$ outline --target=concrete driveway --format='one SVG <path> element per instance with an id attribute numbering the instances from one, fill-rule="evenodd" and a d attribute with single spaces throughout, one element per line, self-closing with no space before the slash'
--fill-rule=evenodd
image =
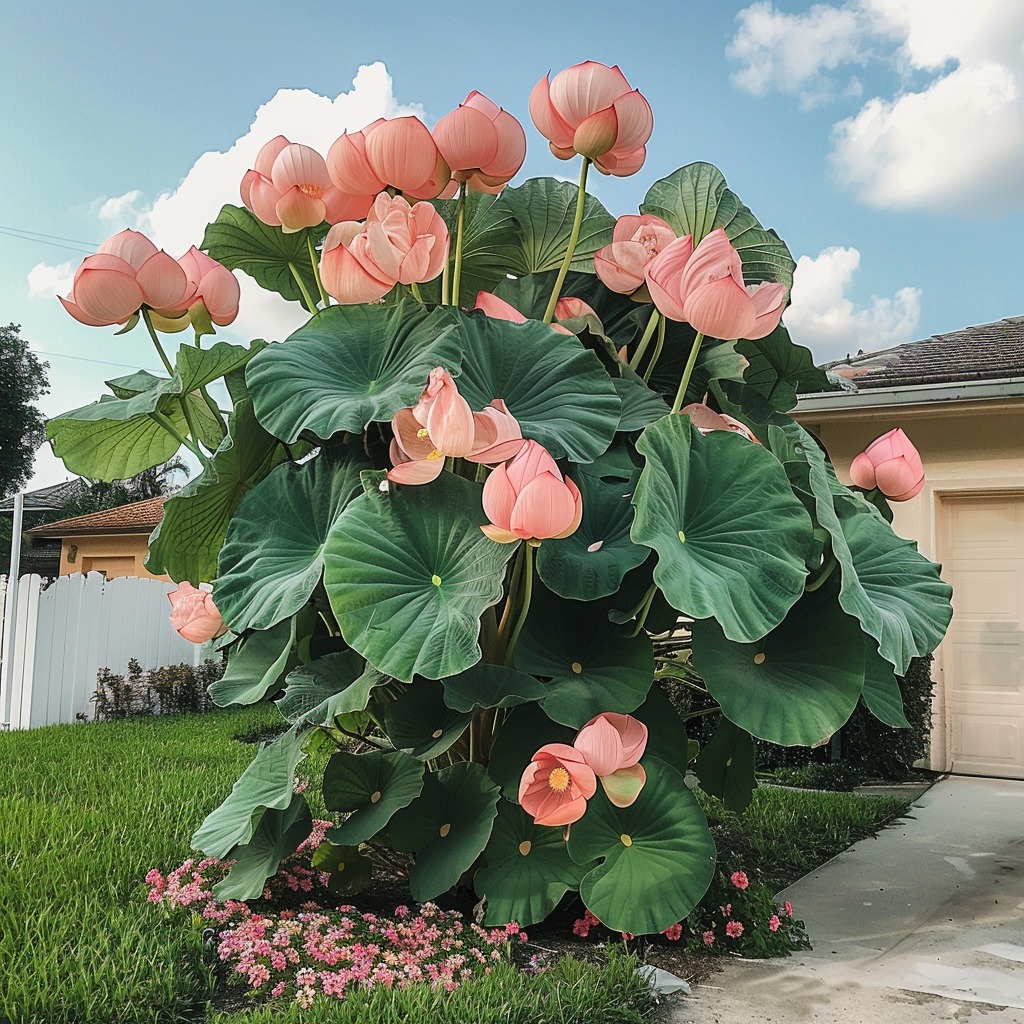
<path id="1" fill-rule="evenodd" d="M 949 776 L 940 781 L 912 806 L 909 817 L 850 849 L 779 894 L 793 903 L 796 916 L 804 920 L 815 948 L 788 960 L 733 961 L 672 1010 L 672 1024 L 748 1024 L 752 1022 L 812 1022 L 816 1024 L 933 1024 L 942 1020 L 976 1024 L 1024 1024 L 1024 782 Z"/>

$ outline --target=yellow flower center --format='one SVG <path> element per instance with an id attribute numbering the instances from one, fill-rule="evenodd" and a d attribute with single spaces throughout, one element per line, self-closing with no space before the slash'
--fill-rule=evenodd
<path id="1" fill-rule="evenodd" d="M 416 434 L 417 439 L 423 440 L 428 438 L 429 435 L 427 430 L 425 427 L 421 427 Z"/>
<path id="2" fill-rule="evenodd" d="M 444 453 L 436 448 L 425 457 L 429 460 L 435 460 L 444 458 Z"/>
<path id="3" fill-rule="evenodd" d="M 549 787 L 556 792 L 561 793 L 565 792 L 568 788 L 570 784 L 570 776 L 568 772 L 564 767 L 559 766 L 551 770 L 549 777 Z"/>
<path id="4" fill-rule="evenodd" d="M 298 186 L 301 192 L 313 198 L 321 198 L 327 190 L 327 186 L 308 184 L 302 184 Z"/>

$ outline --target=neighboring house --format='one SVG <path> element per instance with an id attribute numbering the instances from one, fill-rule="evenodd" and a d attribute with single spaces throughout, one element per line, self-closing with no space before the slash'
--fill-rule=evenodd
<path id="1" fill-rule="evenodd" d="M 77 478 L 68 481 L 31 491 L 23 494 L 23 512 L 22 535 L 48 513 L 62 509 L 67 502 L 80 497 L 88 488 L 87 481 Z M 22 543 L 20 553 L 20 574 L 37 574 L 43 577 L 56 577 L 59 573 L 61 548 L 59 539 L 50 537 L 29 538 L 28 543 Z M 15 496 L 0 501 L 0 515 L 12 515 L 14 510 Z M 0 575 L 9 571 L 10 557 L 6 547 L 0 554 Z"/>
<path id="2" fill-rule="evenodd" d="M 824 442 L 844 483 L 852 459 L 878 435 L 901 426 L 922 454 L 928 482 L 916 498 L 894 506 L 894 527 L 898 534 L 917 541 L 923 554 L 942 564 L 942 577 L 953 585 L 954 618 L 936 656 L 930 764 L 932 769 L 1024 779 L 1024 317 L 1016 317 L 849 359 L 828 369 L 853 386 L 851 390 L 801 395 L 794 416 Z"/>
<path id="3" fill-rule="evenodd" d="M 165 496 L 150 499 L 34 527 L 26 532 L 32 537 L 59 538 L 61 543 L 59 574 L 101 572 L 109 579 L 125 576 L 171 580 L 166 576 L 154 576 L 145 569 L 143 563 L 147 553 L 149 535 L 162 518 Z"/>

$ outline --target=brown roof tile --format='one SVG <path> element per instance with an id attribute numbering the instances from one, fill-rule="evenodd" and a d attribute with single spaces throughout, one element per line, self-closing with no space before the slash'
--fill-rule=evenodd
<path id="1" fill-rule="evenodd" d="M 162 496 L 109 509 L 94 513 L 78 516 L 32 528 L 28 533 L 39 535 L 61 536 L 81 533 L 108 532 L 149 531 L 162 520 L 164 502 L 167 498 Z"/>
<path id="2" fill-rule="evenodd" d="M 970 381 L 994 381 L 1024 376 L 1024 315 L 939 335 L 874 353 L 860 353 L 855 357 L 827 366 L 832 373 L 850 380 L 858 391 L 874 388 L 897 387 Z"/>

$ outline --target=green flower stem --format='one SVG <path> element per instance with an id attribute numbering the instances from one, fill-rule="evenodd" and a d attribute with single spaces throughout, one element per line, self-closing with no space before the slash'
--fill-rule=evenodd
<path id="1" fill-rule="evenodd" d="M 330 299 L 323 286 L 320 275 L 319 267 L 319 263 L 312 235 L 312 229 L 308 229 L 306 233 L 307 248 L 309 253 L 314 278 L 322 301 L 325 308 L 331 304 Z"/>
<path id="2" fill-rule="evenodd" d="M 649 381 L 654 369 L 657 364 L 663 350 L 665 342 L 667 322 L 665 317 L 661 316 L 659 320 L 658 325 L 657 341 L 655 346 L 655 350 L 643 375 L 645 382 Z"/>
<path id="3" fill-rule="evenodd" d="M 658 589 L 657 584 L 652 584 L 647 593 L 637 615 L 637 623 L 635 629 L 630 635 L 631 638 L 638 636 L 643 629 Z"/>
<path id="4" fill-rule="evenodd" d="M 312 314 L 317 311 L 317 305 L 309 293 L 307 288 L 294 264 L 289 263 L 288 267 L 303 297 L 303 303 L 307 311 Z"/>
<path id="5" fill-rule="evenodd" d="M 671 411 L 673 414 L 679 412 L 685 399 L 685 395 L 704 337 L 699 331 L 696 336 L 689 355 Z"/>
<path id="6" fill-rule="evenodd" d="M 577 205 L 566 254 L 559 272 L 543 318 L 544 323 L 550 324 L 554 318 L 555 309 L 566 277 L 573 259 L 581 229 L 585 206 L 587 173 L 591 162 L 589 158 L 584 157 L 582 165 L 578 188 Z"/>
<path id="7" fill-rule="evenodd" d="M 192 439 L 194 444 L 190 444 L 178 434 L 179 440 L 186 445 L 200 460 L 201 464 L 205 467 L 209 461 L 199 447 L 199 434 L 194 421 L 193 415 L 188 403 L 188 396 L 183 394 L 178 399 Z M 173 377 L 175 371 L 168 358 L 153 326 L 149 309 L 143 305 L 141 313 L 149 334 L 169 374 Z"/>
<path id="8" fill-rule="evenodd" d="M 425 301 L 420 288 L 416 282 L 411 282 L 410 288 L 413 296 L 420 305 L 425 305 Z"/>
<path id="9" fill-rule="evenodd" d="M 441 282 L 441 292 L 440 299 L 441 305 L 450 305 L 450 289 L 451 259 L 446 259 L 442 273 Z"/>
<path id="10" fill-rule="evenodd" d="M 498 635 L 497 620 L 494 606 L 489 606 L 483 613 L 481 617 L 480 642 L 483 656 L 483 662 L 493 664 L 498 663 Z"/>
<path id="11" fill-rule="evenodd" d="M 635 352 L 628 364 L 631 369 L 636 370 L 640 363 L 654 334 L 655 329 L 658 325 L 660 318 L 658 310 L 654 308 Z"/>
<path id="12" fill-rule="evenodd" d="M 203 455 L 194 442 L 180 433 L 174 426 L 173 422 L 166 416 L 155 411 L 148 414 L 151 419 L 158 424 L 181 444 L 186 447 L 201 459 L 204 459 Z"/>
<path id="13" fill-rule="evenodd" d="M 460 183 L 457 207 L 457 220 L 456 243 L 453 275 L 452 280 L 452 289 L 451 304 L 457 308 L 459 304 L 462 267 L 464 228 L 465 211 L 467 192 L 467 183 Z"/>
<path id="14" fill-rule="evenodd" d="M 212 414 L 219 424 L 225 437 L 227 433 L 227 426 L 221 411 L 208 392 L 206 386 L 202 386 L 199 391 L 205 403 Z"/>
<path id="15" fill-rule="evenodd" d="M 528 614 L 532 597 L 533 581 L 534 546 L 528 542 L 523 545 L 523 573 L 522 596 L 519 613 L 515 625 L 509 638 L 504 657 L 504 664 L 510 667 L 513 657 L 515 648 Z"/>
<path id="16" fill-rule="evenodd" d="M 508 624 L 519 593 L 523 569 L 524 552 L 521 546 L 516 556 L 502 617 L 497 630 L 499 641 L 505 636 Z M 500 659 L 505 652 L 499 648 L 499 658 L 495 663 L 501 663 Z"/>
<path id="17" fill-rule="evenodd" d="M 830 551 L 827 561 L 813 574 L 805 585 L 804 592 L 813 592 L 819 589 L 830 577 L 836 568 L 838 564 L 833 552 Z"/>

